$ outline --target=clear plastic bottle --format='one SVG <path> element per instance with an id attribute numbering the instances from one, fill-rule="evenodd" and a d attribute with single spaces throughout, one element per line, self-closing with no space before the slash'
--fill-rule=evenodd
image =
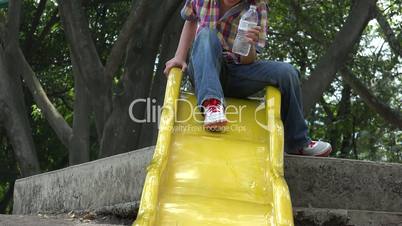
<path id="1" fill-rule="evenodd" d="M 250 29 L 256 27 L 258 24 L 258 14 L 255 5 L 251 5 L 249 10 L 242 16 L 240 21 L 236 38 L 233 45 L 232 52 L 236 53 L 240 55 L 247 56 L 249 53 L 251 48 L 251 44 L 247 41 L 246 32 Z"/>

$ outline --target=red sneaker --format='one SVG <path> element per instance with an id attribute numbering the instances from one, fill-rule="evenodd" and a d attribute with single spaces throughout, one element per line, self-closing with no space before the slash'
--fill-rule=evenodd
<path id="1" fill-rule="evenodd" d="M 220 101 L 217 99 L 209 99 L 203 102 L 205 120 L 204 118 L 204 128 L 208 129 L 210 131 L 221 131 L 227 123 L 228 121 L 226 117 L 224 112 L 224 108 Z"/>

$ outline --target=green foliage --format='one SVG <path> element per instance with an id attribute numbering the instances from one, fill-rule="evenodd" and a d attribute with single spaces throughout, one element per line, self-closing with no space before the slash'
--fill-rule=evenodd
<path id="1" fill-rule="evenodd" d="M 316 107 L 308 119 L 310 134 L 313 138 L 327 140 L 331 142 L 335 149 L 333 156 L 365 160 L 396 162 L 402 162 L 402 132 L 388 124 L 377 114 L 370 110 L 366 104 L 353 92 L 342 92 L 345 88 L 345 84 L 339 76 L 331 85 L 324 95 L 323 99 Z M 298 67 L 302 73 L 302 78 L 307 78 L 315 67 L 328 46 L 342 26 L 348 15 L 350 8 L 350 1 L 318 1 L 306 0 L 298 1 L 302 10 L 296 14 L 291 0 L 282 1 L 272 0 L 270 4 L 270 34 L 268 38 L 268 45 L 262 58 L 273 60 L 278 60 L 290 62 Z M 374 19 L 365 30 L 356 53 L 348 66 L 357 77 L 381 100 L 397 111 L 402 112 L 402 75 L 402 65 L 400 59 L 391 50 L 389 46 L 385 41 L 381 30 Z M 379 1 L 380 8 L 386 9 L 385 13 L 395 33 L 401 37 L 402 12 L 401 6 L 400 1 Z"/>
<path id="2" fill-rule="evenodd" d="M 0 9 L 3 8 L 7 8 L 8 6 L 8 0 L 0 0 Z"/>
<path id="3" fill-rule="evenodd" d="M 25 56 L 32 67 L 51 101 L 66 120 L 72 126 L 73 116 L 74 86 L 70 55 L 70 51 L 67 44 L 55 1 L 47 1 L 45 9 L 36 27 L 33 23 L 39 1 L 33 0 L 24 1 L 21 26 L 20 41 Z M 106 59 L 122 25 L 125 21 L 131 6 L 130 1 L 109 1 L 105 4 L 93 1 L 85 5 L 93 37 L 102 60 L 105 64 Z M 34 141 L 40 164 L 41 170 L 45 172 L 63 168 L 68 166 L 68 150 L 59 140 L 39 109 L 34 102 L 30 93 L 25 86 L 24 91 Z M 20 176 L 12 150 L 4 131 L 0 131 L 0 204 L 10 183 L 14 183 L 15 179 Z M 91 117 L 91 159 L 96 159 L 99 148 L 93 119 Z M 4 213 L 11 213 L 10 205 Z"/>
<path id="4" fill-rule="evenodd" d="M 394 128 L 383 120 L 379 115 L 370 110 L 354 91 L 347 87 L 339 75 L 314 109 L 308 119 L 310 134 L 313 138 L 329 140 L 335 148 L 334 157 L 391 162 L 402 162 L 402 131 Z M 298 1 L 286 0 L 271 0 L 269 17 L 270 27 L 266 50 L 260 58 L 290 62 L 299 68 L 304 79 L 309 76 L 347 18 L 351 5 L 350 0 L 302 0 Z M 38 0 L 26 0 L 24 2 L 20 41 L 24 54 L 37 75 L 52 102 L 71 126 L 73 118 L 74 86 L 69 50 L 54 0 L 47 1 L 46 6 L 37 26 L 33 23 L 38 5 Z M 348 64 L 348 68 L 380 99 L 397 111 L 402 110 L 402 70 L 401 59 L 392 52 L 376 22 L 372 21 L 364 32 L 360 44 L 356 48 L 356 53 Z M 103 63 L 105 63 L 108 55 L 129 12 L 131 1 L 84 1 L 94 41 Z M 33 100 L 26 87 L 24 91 L 35 144 L 42 171 L 49 171 L 68 166 L 68 151 L 60 142 Z M 20 175 L 13 155 L 11 146 L 5 136 L 4 130 L 0 132 L 0 200 L 10 184 Z M 379 6 L 383 11 L 402 45 L 402 0 L 390 0 L 388 1 L 379 1 Z M 91 137 L 91 159 L 95 159 L 99 146 L 96 137 Z M 96 134 L 93 119 L 91 119 L 91 135 Z M 116 77 L 114 83 L 116 87 L 119 82 Z M 0 10 L 0 17 L 7 11 Z M 299 2 L 299 6 L 291 6 L 295 2 Z"/>
<path id="5" fill-rule="evenodd" d="M 2 212 L 7 213 L 11 213 L 11 204 L 3 204 L 2 200 L 4 200 L 6 193 L 10 186 L 14 182 L 17 177 L 18 173 L 17 172 L 15 160 L 13 156 L 13 152 L 11 146 L 8 142 L 5 136 L 5 132 L 0 128 L 0 184 L 0 213 Z M 2 205 L 6 205 L 4 209 L 2 209 Z"/>

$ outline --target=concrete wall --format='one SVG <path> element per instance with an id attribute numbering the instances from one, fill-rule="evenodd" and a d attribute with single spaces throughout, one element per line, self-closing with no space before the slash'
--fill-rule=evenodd
<path id="1" fill-rule="evenodd" d="M 94 209 L 135 200 L 140 200 L 140 196 L 146 172 L 146 165 L 150 162 L 152 155 L 153 147 L 151 147 L 90 162 L 43 174 L 17 180 L 14 189 L 14 199 L 13 214 L 28 214 L 40 212 L 64 212 L 72 210 L 90 209 Z"/>
<path id="2" fill-rule="evenodd" d="M 367 211 L 357 210 L 333 209 L 301 208 L 294 208 L 293 211 L 294 212 L 295 226 L 402 226 L 402 213 L 392 212 Z"/>
<path id="3" fill-rule="evenodd" d="M 288 156 L 285 162 L 285 175 L 292 198 L 293 206 L 306 207 L 340 209 L 363 210 L 379 211 L 402 212 L 402 164 L 392 164 L 329 158 L 314 158 L 308 157 Z"/>
<path id="4" fill-rule="evenodd" d="M 139 201 L 145 174 L 145 170 L 152 157 L 153 147 L 151 147 L 120 155 L 52 172 L 18 180 L 15 185 L 14 198 L 14 214 L 28 214 L 40 212 L 60 212 L 78 209 L 96 209 L 121 203 Z M 285 169 L 286 177 L 292 197 L 293 206 L 298 207 L 363 210 L 376 211 L 401 212 L 402 208 L 402 164 L 387 164 L 368 162 L 326 158 L 316 158 L 292 156 L 285 156 Z"/>

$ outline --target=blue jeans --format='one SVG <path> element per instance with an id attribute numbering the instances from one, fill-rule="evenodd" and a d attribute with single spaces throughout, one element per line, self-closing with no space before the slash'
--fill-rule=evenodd
<path id="1" fill-rule="evenodd" d="M 195 87 L 198 105 L 202 104 L 204 100 L 215 98 L 220 100 L 225 105 L 224 97 L 244 98 L 256 93 L 269 85 L 275 86 L 280 90 L 282 98 L 281 107 L 281 117 L 284 124 L 285 144 L 285 151 L 289 153 L 293 153 L 311 141 L 307 134 L 307 126 L 303 114 L 299 77 L 298 71 L 291 65 L 285 62 L 267 61 L 257 61 L 251 64 L 238 65 L 225 62 L 222 53 L 222 47 L 215 31 L 208 28 L 203 28 L 198 34 L 194 42 L 190 58 L 189 73 L 192 81 Z M 223 89 L 222 87 L 221 80 L 221 76 L 228 78 Z M 224 66 L 225 75 L 220 75 Z"/>

